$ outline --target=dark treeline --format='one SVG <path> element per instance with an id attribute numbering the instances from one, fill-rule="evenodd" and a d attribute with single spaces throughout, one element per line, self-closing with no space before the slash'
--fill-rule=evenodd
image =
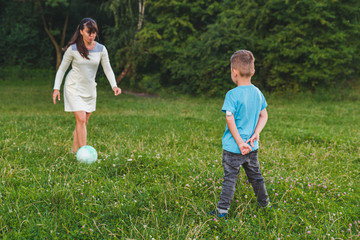
<path id="1" fill-rule="evenodd" d="M 59 49 L 68 41 L 80 20 L 84 17 L 92 17 L 98 22 L 100 30 L 99 41 L 107 46 L 118 81 L 124 86 L 141 91 L 154 92 L 164 89 L 195 95 L 223 95 L 224 91 L 233 86 L 230 80 L 229 59 L 233 52 L 240 49 L 252 50 L 256 58 L 256 72 L 253 83 L 268 91 L 293 91 L 313 90 L 318 87 L 333 88 L 359 82 L 360 68 L 360 1 L 356 0 L 333 1 L 329 0 L 258 0 L 254 1 L 236 0 L 112 0 L 104 1 L 90 0 L 0 0 L 1 50 L 0 63 L 2 67 L 15 66 L 38 68 L 56 68 L 62 53 Z"/>

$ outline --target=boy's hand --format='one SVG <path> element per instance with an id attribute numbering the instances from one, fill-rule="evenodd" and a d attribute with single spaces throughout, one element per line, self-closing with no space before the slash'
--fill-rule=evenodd
<path id="1" fill-rule="evenodd" d="M 241 143 L 239 146 L 240 150 L 242 155 L 245 155 L 251 152 L 252 148 L 246 143 Z"/>
<path id="2" fill-rule="evenodd" d="M 251 138 L 246 141 L 246 144 L 250 142 L 250 144 L 253 148 L 254 146 L 254 142 L 255 140 L 259 141 L 259 134 L 255 133 L 254 134 Z"/>

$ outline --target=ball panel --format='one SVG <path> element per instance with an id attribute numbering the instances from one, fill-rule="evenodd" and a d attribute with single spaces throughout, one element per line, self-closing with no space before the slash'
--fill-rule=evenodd
<path id="1" fill-rule="evenodd" d="M 76 157 L 79 162 L 86 163 L 90 164 L 95 162 L 97 159 L 97 151 L 91 146 L 87 145 L 82 147 L 77 151 Z"/>

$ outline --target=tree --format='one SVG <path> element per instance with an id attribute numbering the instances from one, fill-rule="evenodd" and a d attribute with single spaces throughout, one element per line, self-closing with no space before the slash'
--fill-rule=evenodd
<path id="1" fill-rule="evenodd" d="M 50 67 L 53 62 L 53 52 L 51 51 L 52 47 L 51 43 L 47 38 L 46 34 L 43 32 L 38 9 L 32 2 L 24 2 L 0 0 L 0 33 L 2 37 L 0 39 L 0 63 L 2 67 L 9 66 L 34 67 L 43 68 Z"/>
<path id="2" fill-rule="evenodd" d="M 253 1 L 237 0 L 145 0 L 83 0 L 0 0 L 0 45 L 1 49 L 0 64 L 5 65 L 38 66 L 43 67 L 53 63 L 56 52 L 56 67 L 60 64 L 62 54 L 61 49 L 65 44 L 65 39 L 69 39 L 74 28 L 83 17 L 93 17 L 99 24 L 100 41 L 105 41 L 118 76 L 118 82 L 137 90 L 153 92 L 163 89 L 177 91 L 194 95 L 202 94 L 221 95 L 232 86 L 229 76 L 229 58 L 233 52 L 239 49 L 250 49 L 256 57 L 256 73 L 252 81 L 260 87 L 269 91 L 290 91 L 314 90 L 318 87 L 333 87 L 351 81 L 358 82 L 360 75 L 360 2 L 356 0 L 333 1 L 321 0 L 257 0 Z"/>
<path id="3" fill-rule="evenodd" d="M 257 84 L 269 91 L 291 91 L 314 90 L 318 87 L 334 87 L 353 79 L 358 79 L 360 70 L 360 45 L 358 39 L 360 35 L 360 2 L 355 0 L 340 1 L 312 0 L 289 0 L 247 1 L 241 0 L 207 1 L 149 0 L 148 2 L 144 28 L 138 34 L 138 44 L 141 48 L 140 55 L 137 59 L 138 64 L 137 75 L 141 76 L 138 81 L 139 86 L 149 86 L 157 84 L 158 88 L 169 87 L 185 93 L 219 95 L 231 87 L 229 79 L 229 56 L 238 49 L 249 49 L 253 51 L 256 58 L 256 74 L 253 80 Z"/>
<path id="4" fill-rule="evenodd" d="M 39 6 L 41 15 L 41 18 L 43 25 L 45 31 L 52 43 L 56 51 L 56 71 L 60 65 L 62 57 L 62 46 L 64 46 L 66 34 L 66 32 L 69 20 L 70 8 L 70 4 L 71 0 L 35 0 L 35 3 Z M 55 8 L 59 6 L 61 7 L 61 6 L 65 7 L 65 13 L 64 20 L 62 28 L 61 33 L 59 28 L 54 28 L 53 19 L 52 17 L 47 18 L 46 13 L 46 7 Z M 59 34 L 60 33 L 60 39 L 59 43 L 56 39 L 55 36 Z"/>
<path id="5" fill-rule="evenodd" d="M 75 28 L 83 17 L 91 17 L 98 21 L 99 25 L 99 38 L 102 42 L 103 35 L 102 28 L 106 25 L 113 26 L 112 19 L 102 12 L 99 6 L 103 0 L 73 0 L 69 1 L 41 0 L 0 0 L 0 33 L 2 36 L 0 39 L 0 62 L 2 66 L 10 66 L 18 65 L 22 67 L 36 67 L 41 68 L 53 66 L 56 67 L 60 64 L 62 53 L 61 49 L 71 37 Z"/>
<path id="6" fill-rule="evenodd" d="M 103 4 L 104 8 L 111 12 L 114 18 L 115 25 L 113 28 L 109 28 L 107 32 L 111 37 L 110 47 L 116 50 L 116 67 L 122 69 L 121 73 L 117 76 L 117 83 L 119 84 L 125 76 L 132 73 L 135 64 L 134 59 L 135 53 L 134 51 L 136 43 L 136 35 L 138 31 L 142 28 L 144 17 L 146 0 L 140 0 L 136 1 L 132 0 L 110 0 Z"/>
<path id="7" fill-rule="evenodd" d="M 145 18 L 144 27 L 138 32 L 137 37 L 136 71 L 137 87 L 141 88 L 147 91 L 156 91 L 162 88 L 172 88 L 182 92 L 196 92 L 195 88 L 199 81 L 189 83 L 197 73 L 195 69 L 198 63 L 193 64 L 184 69 L 180 67 L 192 60 L 188 58 L 188 54 L 198 54 L 197 49 L 190 49 L 189 46 L 206 30 L 206 26 L 211 23 L 216 19 L 216 15 L 221 11 L 221 1 L 206 0 L 206 1 L 152 0 L 148 0 Z"/>

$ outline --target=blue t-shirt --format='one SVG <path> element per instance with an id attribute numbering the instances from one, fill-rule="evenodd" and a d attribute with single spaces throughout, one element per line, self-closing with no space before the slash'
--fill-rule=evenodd
<path id="1" fill-rule="evenodd" d="M 246 142 L 253 134 L 255 129 L 258 122 L 260 112 L 267 107 L 267 103 L 264 96 L 258 88 L 253 85 L 249 85 L 245 86 L 239 86 L 227 92 L 222 109 L 223 112 L 229 111 L 233 113 L 236 125 L 240 135 L 242 139 Z M 226 123 L 226 128 L 222 140 L 223 149 L 230 152 L 237 153 L 241 153 L 239 148 L 228 127 Z M 254 147 L 252 147 L 252 151 L 257 150 L 259 146 L 257 139 L 254 143 Z"/>

